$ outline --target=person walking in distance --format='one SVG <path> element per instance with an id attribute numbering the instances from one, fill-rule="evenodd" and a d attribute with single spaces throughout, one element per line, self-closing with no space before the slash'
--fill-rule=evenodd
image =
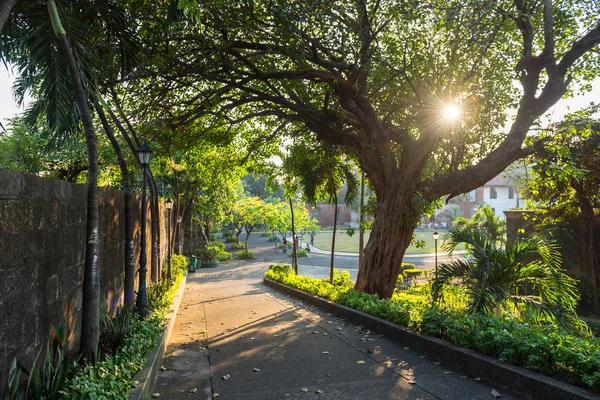
<path id="1" fill-rule="evenodd" d="M 282 241 L 283 245 L 283 253 L 287 253 L 287 238 L 284 236 Z"/>
<path id="2" fill-rule="evenodd" d="M 314 246 L 314 242 L 315 234 L 314 232 L 311 232 L 310 237 L 310 245 L 313 246 Z"/>
<path id="3" fill-rule="evenodd" d="M 279 238 L 277 234 L 274 235 L 275 247 L 275 253 L 278 253 Z"/>

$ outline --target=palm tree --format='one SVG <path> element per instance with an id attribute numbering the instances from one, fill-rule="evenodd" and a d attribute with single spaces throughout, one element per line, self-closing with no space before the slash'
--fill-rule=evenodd
<path id="1" fill-rule="evenodd" d="M 36 1 L 20 1 L 14 7 L 12 17 L 3 27 L 4 42 L 0 49 L 0 57 L 18 66 L 21 75 L 16 84 L 16 95 L 22 99 L 27 89 L 36 93 L 35 102 L 27 109 L 26 118 L 30 125 L 35 125 L 40 115 L 44 115 L 49 130 L 58 142 L 79 133 L 79 123 L 82 122 L 87 148 L 88 165 L 87 182 L 87 211 L 86 256 L 84 269 L 81 338 L 80 352 L 88 359 L 94 358 L 99 337 L 100 321 L 99 317 L 100 299 L 100 270 L 98 262 L 99 233 L 97 141 L 91 113 L 88 105 L 94 89 L 91 77 L 90 59 L 86 59 L 86 44 L 97 43 L 92 34 L 106 34 L 105 39 L 117 37 L 109 26 L 114 26 L 117 7 L 113 1 L 99 2 L 79 2 L 75 5 L 66 1 L 48 0 L 44 4 Z"/>
<path id="2" fill-rule="evenodd" d="M 471 224 L 477 227 L 488 235 L 491 241 L 495 244 L 504 240 L 504 236 L 506 232 L 506 222 L 496 215 L 493 209 L 489 206 L 480 207 L 471 219 Z"/>
<path id="3" fill-rule="evenodd" d="M 443 249 L 452 254 L 453 250 L 461 244 L 465 244 L 472 257 L 465 259 L 458 259 L 450 263 L 439 265 L 437 274 L 432 281 L 433 301 L 438 301 L 442 296 L 442 288 L 458 278 L 462 280 L 469 297 L 468 313 L 498 314 L 503 306 L 522 304 L 537 322 L 548 321 L 557 322 L 565 327 L 585 332 L 586 328 L 577 317 L 575 310 L 579 296 L 575 280 L 566 275 L 560 267 L 561 258 L 558 247 L 555 243 L 534 235 L 525 240 L 516 240 L 512 245 L 501 248 L 484 232 L 471 226 L 451 230 L 448 234 Z M 519 294 L 519 287 L 530 286 L 535 294 Z"/>

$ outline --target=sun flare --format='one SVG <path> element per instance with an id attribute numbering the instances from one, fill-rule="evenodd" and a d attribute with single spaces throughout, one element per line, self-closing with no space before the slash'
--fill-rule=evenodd
<path id="1" fill-rule="evenodd" d="M 460 114 L 460 110 L 458 106 L 454 105 L 449 105 L 445 108 L 444 113 L 444 117 L 449 120 L 456 120 L 459 118 Z"/>

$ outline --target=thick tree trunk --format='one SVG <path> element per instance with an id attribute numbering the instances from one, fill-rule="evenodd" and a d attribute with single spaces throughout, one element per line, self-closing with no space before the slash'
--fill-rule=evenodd
<path id="1" fill-rule="evenodd" d="M 377 206 L 374 225 L 364 253 L 364 260 L 359 270 L 355 290 L 378 295 L 382 298 L 388 298 L 392 296 L 404 254 L 410 244 L 414 230 L 418 222 L 418 218 L 412 208 L 411 200 L 414 196 L 404 193 L 401 189 L 397 190 L 390 189 L 384 194 L 377 193 L 379 199 L 382 199 Z"/>
<path id="2" fill-rule="evenodd" d="M 592 295 L 592 303 L 594 314 L 600 314 L 598 294 L 598 288 L 595 267 L 595 254 L 593 228 L 594 214 L 594 209 L 586 197 L 577 192 L 580 203 L 579 226 L 581 238 L 582 265 L 586 280 L 587 285 Z"/>
<path id="3" fill-rule="evenodd" d="M 87 218 L 86 241 L 86 253 L 82 293 L 82 316 L 80 350 L 84 357 L 91 360 L 95 357 L 100 331 L 100 320 L 99 316 L 100 306 L 100 271 L 98 263 L 99 249 L 99 212 L 97 179 L 98 181 L 97 140 L 86 96 L 79 74 L 75 58 L 67 38 L 66 32 L 62 26 L 56 5 L 55 0 L 48 0 L 47 5 L 54 30 L 59 44 L 68 63 L 74 98 L 80 112 L 86 140 L 88 163 L 87 186 Z"/>
<path id="4" fill-rule="evenodd" d="M 359 246 L 358 265 L 361 266 L 364 258 L 364 231 L 363 227 L 364 221 L 364 204 L 365 174 L 363 170 L 361 173 L 361 180 L 360 199 L 359 232 Z"/>
<path id="5" fill-rule="evenodd" d="M 334 263 L 335 259 L 335 249 L 336 235 L 337 225 L 338 205 L 336 200 L 334 207 L 334 222 L 333 226 L 332 245 L 330 263 L 330 283 L 333 284 Z"/>
<path id="6" fill-rule="evenodd" d="M 292 200 L 290 197 L 289 201 L 291 214 L 292 241 L 293 247 L 292 245 L 293 250 L 292 257 L 292 266 L 296 274 L 298 274 L 298 267 L 295 240 L 296 235 L 295 232 L 294 213 Z"/>
<path id="7" fill-rule="evenodd" d="M 0 2 L 0 32 L 2 32 L 5 24 L 8 20 L 9 19 L 12 8 L 16 5 L 17 1 L 18 0 L 3 0 L 1 1 Z"/>
<path id="8" fill-rule="evenodd" d="M 118 142 L 102 108 L 97 102 L 95 106 L 100 119 L 106 134 L 109 139 L 117 157 L 122 177 L 122 182 L 124 194 L 125 208 L 124 220 L 125 222 L 125 266 L 124 289 L 124 305 L 126 310 L 133 311 L 135 296 L 135 265 L 134 242 L 134 232 L 133 205 L 129 174 L 127 164 Z"/>
<path id="9" fill-rule="evenodd" d="M 151 262 L 151 279 L 153 283 L 157 283 L 160 278 L 160 226 L 159 203 L 158 189 L 153 175 L 149 167 L 148 169 L 149 175 L 150 190 L 151 220 L 151 255 L 152 253 Z"/>

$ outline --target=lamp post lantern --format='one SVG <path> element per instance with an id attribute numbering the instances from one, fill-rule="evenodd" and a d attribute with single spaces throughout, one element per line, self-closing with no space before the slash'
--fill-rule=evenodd
<path id="1" fill-rule="evenodd" d="M 168 245 L 167 252 L 168 274 L 168 279 L 170 280 L 172 279 L 171 256 L 171 211 L 173 207 L 173 203 L 171 199 L 167 199 L 165 203 L 165 207 L 167 211 L 167 237 Z"/>
<path id="2" fill-rule="evenodd" d="M 139 286 L 136 304 L 140 316 L 144 317 L 148 314 L 147 301 L 147 295 L 146 276 L 147 270 L 146 265 L 147 261 L 146 250 L 146 179 L 147 168 L 150 163 L 152 156 L 152 151 L 146 142 L 145 142 L 138 148 L 137 153 L 142 171 L 142 189 L 141 222 L 141 237 L 140 254 L 139 277 Z"/>
<path id="3" fill-rule="evenodd" d="M 437 277 L 438 259 L 438 242 L 439 234 L 436 230 L 433 234 L 433 236 L 435 244 L 435 277 Z"/>

